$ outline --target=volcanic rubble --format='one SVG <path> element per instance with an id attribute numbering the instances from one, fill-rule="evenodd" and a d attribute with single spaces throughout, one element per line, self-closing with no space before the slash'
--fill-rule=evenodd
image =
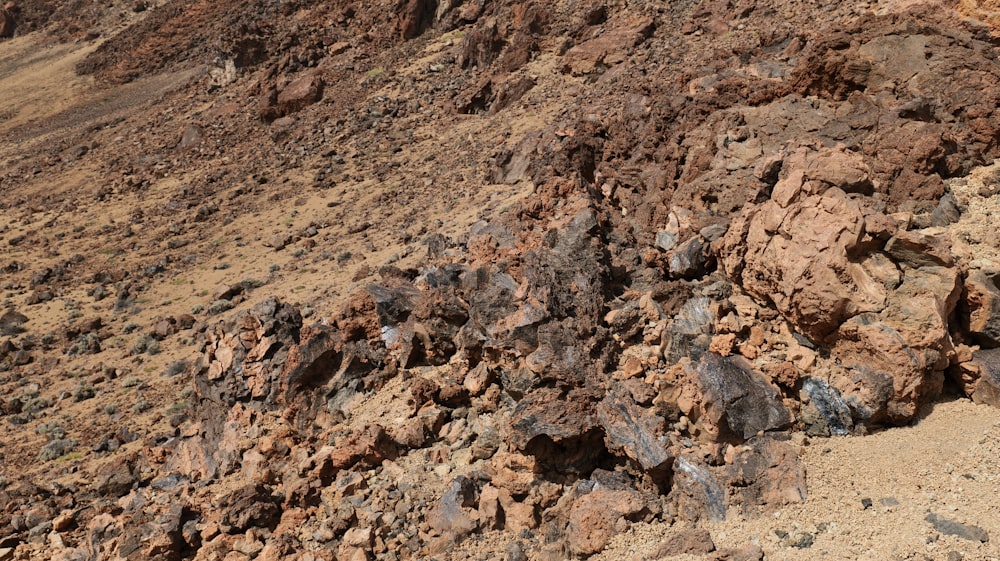
<path id="1" fill-rule="evenodd" d="M 55 144 L 8 161 L 0 185 L 3 194 L 6 310 L 0 318 L 1 415 L 10 438 L 0 450 L 6 464 L 36 467 L 5 471 L 0 493 L 0 559 L 459 559 L 454 545 L 486 534 L 505 536 L 492 554 L 512 560 L 582 558 L 600 552 L 634 521 L 708 522 L 759 515 L 806 498 L 808 481 L 793 442 L 795 438 L 856 435 L 911 422 L 947 389 L 1000 406 L 1000 243 L 976 213 L 996 195 L 1000 90 L 997 40 L 986 24 L 935 4 L 891 8 L 865 2 L 431 2 L 201 1 L 68 6 L 22 1 L 30 26 L 61 40 L 100 41 L 75 67 L 116 92 L 163 74 L 178 79 L 152 98 L 122 96 L 106 112 L 67 114 L 83 123 Z M 289 203 L 302 191 L 342 197 L 324 207 L 330 220 L 261 233 L 246 246 L 269 255 L 295 252 L 322 276 L 337 270 L 338 294 L 304 303 L 291 293 L 299 267 L 272 266 L 262 281 L 232 279 L 201 295 L 201 306 L 167 315 L 136 311 L 161 286 L 196 273 L 225 227 Z M 56 249 L 74 238 L 68 221 L 77 203 L 96 213 L 114 202 L 155 200 L 155 185 L 172 175 L 186 179 L 154 207 L 126 213 L 100 233 L 110 239 L 68 257 Z M 762 559 L 758 546 L 717 551 L 697 528 L 663 541 L 656 558 L 685 553 L 708 559 Z M 72 173 L 83 161 L 102 178 L 97 191 L 68 189 L 38 200 L 22 195 L 42 178 Z M 407 211 L 440 202 L 473 210 L 465 223 L 418 225 L 425 215 Z M 70 296 L 88 305 L 47 333 L 34 318 Z M 7 141 L 40 138 L 53 130 L 37 124 L 8 132 Z M 61 217 L 15 225 L 14 216 L 32 206 Z M 163 346 L 171 360 L 161 372 L 142 368 Z M 103 416 L 98 426 L 77 427 L 68 416 Z M 307 170 L 304 184 L 274 180 Z M 365 250 L 381 257 L 355 268 Z M 335 249 L 362 238 L 352 255 Z M 129 412 L 105 404 L 113 393 Z"/>

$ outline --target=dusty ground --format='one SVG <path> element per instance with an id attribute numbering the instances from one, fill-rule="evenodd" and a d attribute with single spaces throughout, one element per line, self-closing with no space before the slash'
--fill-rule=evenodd
<path id="1" fill-rule="evenodd" d="M 1000 488 L 1000 413 L 994 408 L 956 399 L 933 405 L 915 426 L 890 429 L 876 434 L 853 438 L 805 439 L 800 451 L 808 473 L 809 497 L 803 504 L 791 506 L 756 520 L 732 520 L 707 526 L 717 547 L 737 547 L 750 543 L 761 546 L 769 560 L 838 559 L 908 560 L 913 559 L 965 559 L 992 560 L 1000 558 L 1000 548 L 993 542 L 981 543 L 939 533 L 925 519 L 929 512 L 984 529 L 992 536 L 999 533 L 996 496 Z M 605 552 L 594 558 L 602 560 L 644 558 L 652 547 L 677 528 L 655 525 L 641 526 L 616 538 Z M 806 533 L 816 538 L 808 549 L 789 545 Z M 865 498 L 873 504 L 865 507 Z"/>
<path id="2" fill-rule="evenodd" d="M 86 2 L 85 18 L 54 19 L 47 30 L 0 42 L 0 278 L 4 307 L 27 315 L 27 322 L 5 336 L 26 360 L 17 365 L 11 348 L 0 379 L 4 424 L 0 441 L 0 491 L 30 483 L 51 490 L 37 527 L 24 521 L 42 499 L 18 499 L 22 526 L 0 538 L 0 559 L 99 559 L 108 552 L 80 553 L 95 534 L 93 518 L 133 510 L 170 454 L 164 446 L 192 432 L 201 410 L 191 381 L 204 372 L 211 328 L 273 295 L 299 308 L 307 323 L 331 324 L 350 316 L 345 307 L 362 306 L 365 286 L 414 276 L 421 267 L 453 259 L 464 265 L 483 258 L 518 275 L 524 265 L 516 251 L 545 247 L 574 214 L 578 200 L 560 173 L 604 149 L 582 190 L 601 203 L 602 238 L 616 267 L 644 265 L 654 235 L 667 221 L 666 198 L 690 196 L 663 185 L 708 170 L 713 155 L 747 140 L 740 130 L 768 126 L 724 113 L 733 106 L 752 108 L 807 91 L 816 107 L 849 96 L 828 84 L 788 86 L 794 65 L 745 66 L 755 55 L 802 50 L 810 10 L 822 10 L 824 26 L 847 25 L 861 15 L 902 13 L 920 2 L 779 3 L 752 16 L 785 20 L 784 28 L 759 29 L 686 2 L 661 8 L 649 44 L 610 53 L 595 76 L 570 70 L 565 57 L 570 45 L 584 42 L 639 8 L 626 2 L 596 3 L 585 11 L 563 2 L 551 21 L 497 12 L 498 19 L 541 28 L 525 59 L 473 52 L 483 60 L 463 63 L 466 34 L 490 27 L 452 14 L 451 29 L 402 41 L 396 15 L 372 8 L 288 2 L 288 15 L 268 3 L 257 29 L 207 1 L 160 16 L 141 33 L 121 33 L 148 14 L 123 3 L 107 10 Z M 719 549 L 759 545 L 767 559 L 987 560 L 1000 558 L 1000 409 L 973 403 L 949 383 L 946 399 L 926 407 L 913 425 L 843 438 L 806 437 L 797 425 L 787 434 L 807 473 L 808 499 L 755 518 L 703 524 Z M 527 559 L 554 559 L 539 530 L 478 532 L 445 547 L 422 519 L 456 476 L 480 472 L 488 463 L 471 457 L 470 437 L 447 435 L 483 421 L 464 411 L 432 437 L 434 444 L 358 472 L 370 481 L 372 496 L 406 486 L 414 524 L 345 553 L 386 559 L 395 550 L 454 559 L 520 558 L 508 548 L 518 542 Z M 314 441 L 288 433 L 277 412 L 268 411 L 251 441 L 292 443 L 291 468 L 262 476 L 258 464 L 182 490 L 187 505 L 212 504 L 253 477 L 295 498 L 291 474 L 310 473 L 315 454 L 353 428 L 413 423 L 412 381 L 423 376 L 445 385 L 462 365 L 458 359 L 444 365 L 416 366 L 362 396 L 348 421 L 338 422 Z M 948 230 L 959 269 L 1000 267 L 998 166 L 969 157 L 943 180 L 962 212 Z M 627 523 L 595 560 L 648 559 L 665 537 L 688 527 L 686 521 Z M 322 100 L 272 123 L 261 117 L 268 87 L 283 87 L 313 69 L 327 77 Z M 231 26 L 266 43 L 270 61 L 219 81 L 230 37 L 213 35 L 212 26 Z M 241 552 L 217 530 L 220 509 L 207 509 L 197 524 L 202 559 L 247 559 L 279 553 Z M 524 224 L 519 246 L 466 247 L 480 220 Z M 316 556 L 330 539 L 327 517 L 312 504 L 309 518 L 284 520 Z M 125 458 L 134 459 L 134 484 L 109 499 L 88 486 Z M 987 531 L 989 542 L 944 535 L 927 520 L 928 513 Z M 726 194 L 703 195 L 696 230 L 728 219 Z M 602 306 L 615 307 L 649 289 L 637 273 L 634 287 L 609 286 Z M 701 279 L 673 278 L 669 289 L 686 294 L 718 280 L 703 270 Z M 991 2 L 961 2 L 966 15 L 991 23 L 997 15 Z M 497 91 L 530 81 L 531 86 L 503 107 Z M 428 255 L 433 233 L 449 239 L 444 256 Z M 77 519 L 56 532 L 44 522 L 67 512 Z M 981 137 L 968 138 L 978 157 L 997 148 Z M 39 455 L 49 441 L 74 442 L 43 460 Z M 670 78 L 647 88 L 640 81 L 647 74 Z M 31 13 L 52 13 L 52 3 L 34 3 Z M 754 13 L 723 1 L 726 14 Z M 673 164 L 668 180 L 648 173 Z M 195 37 L 186 52 L 176 37 Z M 620 456 L 612 469 L 630 471 Z M 619 128 L 597 127 L 603 117 Z"/>

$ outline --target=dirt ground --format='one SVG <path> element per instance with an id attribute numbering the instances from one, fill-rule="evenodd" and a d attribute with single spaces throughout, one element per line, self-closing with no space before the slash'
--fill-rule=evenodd
<path id="1" fill-rule="evenodd" d="M 799 449 L 807 471 L 809 495 L 806 501 L 754 520 L 735 519 L 707 525 L 718 548 L 758 544 L 769 559 L 787 561 L 822 559 L 870 559 L 882 561 L 938 559 L 994 560 L 1000 558 L 1000 548 L 992 537 L 1000 534 L 997 497 L 1000 487 L 1000 413 L 993 407 L 976 405 L 962 398 L 934 404 L 914 426 L 890 429 L 864 437 L 803 439 Z M 594 559 L 640 559 L 676 528 L 643 524 L 614 539 L 609 548 Z M 987 530 L 991 541 L 984 543 L 940 533 L 925 519 L 930 513 Z M 789 545 L 805 533 L 815 538 L 808 548 Z"/>

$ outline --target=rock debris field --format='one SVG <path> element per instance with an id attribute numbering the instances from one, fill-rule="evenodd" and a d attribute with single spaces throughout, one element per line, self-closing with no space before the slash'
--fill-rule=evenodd
<path id="1" fill-rule="evenodd" d="M 2 6 L 0 34 L 0 560 L 128 561 L 679 560 L 997 560 L 1000 554 L 1000 241 L 1000 4 L 992 1 L 623 0 L 175 1 L 20 0 Z"/>

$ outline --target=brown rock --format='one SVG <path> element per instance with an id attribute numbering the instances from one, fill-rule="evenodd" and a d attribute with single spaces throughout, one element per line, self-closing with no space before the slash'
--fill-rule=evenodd
<path id="1" fill-rule="evenodd" d="M 331 449 L 328 457 L 322 460 L 324 464 L 328 464 L 329 468 L 324 470 L 332 473 L 351 467 L 360 463 L 370 466 L 378 465 L 382 460 L 395 457 L 396 452 L 394 444 L 391 439 L 380 425 L 374 424 L 366 427 L 338 440 L 335 446 Z"/>
<path id="2" fill-rule="evenodd" d="M 176 320 L 171 317 L 167 318 L 156 318 L 153 325 L 152 332 L 153 337 L 159 340 L 164 339 L 177 332 Z"/>
<path id="3" fill-rule="evenodd" d="M 710 561 L 762 561 L 764 558 L 764 553 L 759 546 L 751 545 L 740 548 L 727 548 L 720 550 L 707 558 Z"/>
<path id="4" fill-rule="evenodd" d="M 870 193 L 873 187 L 869 171 L 861 154 L 847 150 L 842 144 L 832 149 L 827 148 L 817 150 L 811 147 L 802 147 L 784 159 L 780 176 L 772 191 L 772 200 L 782 207 L 787 207 L 793 202 L 804 196 L 821 194 L 831 187 L 835 187 L 847 193 Z"/>
<path id="5" fill-rule="evenodd" d="M 790 197 L 787 208 L 772 199 L 759 206 L 749 205 L 735 221 L 719 245 L 720 259 L 727 273 L 760 302 L 772 301 L 777 310 L 797 328 L 814 340 L 820 340 L 839 326 L 843 321 L 860 313 L 881 311 L 893 286 L 892 271 L 881 267 L 877 259 L 848 259 L 848 255 L 856 254 L 864 238 L 865 211 L 860 204 L 838 188 L 830 188 L 821 195 L 810 195 L 800 199 Z"/>
<path id="6" fill-rule="evenodd" d="M 324 87 L 324 82 L 321 76 L 316 72 L 310 71 L 290 83 L 278 93 L 276 100 L 278 111 L 283 115 L 288 115 L 299 111 L 321 99 Z"/>
<path id="7" fill-rule="evenodd" d="M 566 52 L 564 62 L 565 70 L 575 75 L 588 74 L 624 60 L 624 56 L 627 51 L 641 44 L 652 32 L 655 26 L 654 21 L 647 16 L 636 16 L 621 22 L 616 26 L 597 37 L 573 47 Z"/>
<path id="8" fill-rule="evenodd" d="M 571 552 L 577 555 L 590 555 L 602 551 L 612 537 L 625 529 L 621 522 L 638 513 L 646 506 L 638 492 L 625 490 L 609 490 L 598 488 L 576 500 L 571 508 L 567 533 L 568 546 Z"/>
<path id="9" fill-rule="evenodd" d="M 464 379 L 463 384 L 472 396 L 481 396 L 486 390 L 496 379 L 495 373 L 492 368 L 484 362 L 480 362 L 476 367 L 468 371 Z"/>
<path id="10" fill-rule="evenodd" d="M 476 511 L 471 508 L 475 506 L 475 497 L 476 491 L 474 481 L 464 476 L 460 476 L 452 481 L 448 490 L 429 512 L 427 516 L 427 521 L 430 527 L 442 535 L 448 535 L 454 538 L 459 538 L 474 531 L 478 525 L 478 518 Z"/>
<path id="11" fill-rule="evenodd" d="M 423 423 L 408 420 L 397 426 L 392 428 L 389 433 L 393 441 L 397 443 L 400 447 L 411 449 L 423 447 L 432 434 L 428 431 Z"/>
<path id="12" fill-rule="evenodd" d="M 914 267 L 927 266 L 940 266 L 949 267 L 954 264 L 954 259 L 951 253 L 952 242 L 945 234 L 931 233 L 924 231 L 905 231 L 899 231 L 888 242 L 885 247 L 886 252 L 897 261 Z"/>
<path id="13" fill-rule="evenodd" d="M 727 483 L 733 490 L 731 500 L 740 505 L 745 516 L 751 516 L 775 510 L 784 506 L 803 502 L 807 495 L 805 472 L 796 451 L 790 444 L 767 437 L 757 437 L 747 442 L 746 448 L 735 456 L 733 463 L 725 468 L 725 476 Z"/>
<path id="14" fill-rule="evenodd" d="M 203 136 L 203 132 L 201 128 L 194 124 L 189 124 L 183 131 L 180 140 L 178 141 L 177 148 L 182 150 L 194 147 L 200 143 Z"/>
<path id="15" fill-rule="evenodd" d="M 536 458 L 532 456 L 513 453 L 501 453 L 493 456 L 490 461 L 490 466 L 493 472 L 492 481 L 493 485 L 514 494 L 527 494 L 541 475 L 541 469 Z"/>
<path id="16" fill-rule="evenodd" d="M 919 269 L 910 269 L 882 313 L 859 315 L 844 323 L 838 331 L 832 354 L 844 364 L 860 372 L 867 371 L 892 379 L 892 392 L 887 402 L 880 404 L 859 400 L 871 410 L 864 414 L 876 422 L 886 415 L 892 422 L 905 422 L 914 416 L 920 403 L 939 394 L 943 383 L 943 370 L 948 366 L 955 351 L 949 332 L 949 318 L 956 305 L 960 291 L 958 272 L 953 269 L 926 266 Z M 832 380 L 846 399 L 858 390 L 856 382 Z"/>
<path id="17" fill-rule="evenodd" d="M 52 529 L 57 532 L 65 532 L 74 526 L 76 522 L 73 512 L 71 512 L 61 514 L 53 519 L 52 524 L 53 524 Z"/>
<path id="18" fill-rule="evenodd" d="M 11 1 L 6 3 L 0 10 L 0 38 L 9 38 L 14 36 L 16 31 L 17 25 L 16 17 L 20 11 L 19 7 L 16 3 Z"/>
<path id="19" fill-rule="evenodd" d="M 416 37 L 433 24 L 437 3 L 430 0 L 401 0 L 398 4 L 396 15 L 398 19 L 398 26 L 400 34 L 403 39 L 411 39 Z"/>
<path id="20" fill-rule="evenodd" d="M 281 512 L 277 501 L 266 486 L 258 484 L 245 486 L 228 493 L 220 500 L 219 505 L 221 513 L 220 521 L 228 533 L 239 533 L 255 526 L 267 526 L 278 522 Z"/>
<path id="21" fill-rule="evenodd" d="M 501 502 L 505 517 L 505 529 L 513 533 L 520 533 L 527 530 L 533 530 L 539 527 L 538 515 L 534 505 L 523 502 L 519 502 L 515 500 L 507 494 L 501 493 Z"/>
<path id="22" fill-rule="evenodd" d="M 491 485 L 485 484 L 480 492 L 478 508 L 478 517 L 481 527 L 485 530 L 497 529 L 501 527 L 502 517 L 503 513 L 500 501 L 501 490 Z"/>
<path id="23" fill-rule="evenodd" d="M 988 349 L 974 352 L 971 364 L 975 366 L 978 376 L 971 385 L 971 397 L 977 403 L 989 404 L 995 407 L 1000 407 L 1000 349 Z"/>
<path id="24" fill-rule="evenodd" d="M 669 535 L 660 542 L 646 559 L 657 559 L 682 555 L 704 555 L 715 551 L 715 545 L 709 531 L 703 528 L 685 528 L 675 531 L 671 531 Z"/>
<path id="25" fill-rule="evenodd" d="M 964 307 L 968 310 L 968 330 L 979 343 L 993 347 L 1000 347 L 1000 288 L 997 283 L 997 275 L 978 269 L 968 272 L 965 281 Z"/>

